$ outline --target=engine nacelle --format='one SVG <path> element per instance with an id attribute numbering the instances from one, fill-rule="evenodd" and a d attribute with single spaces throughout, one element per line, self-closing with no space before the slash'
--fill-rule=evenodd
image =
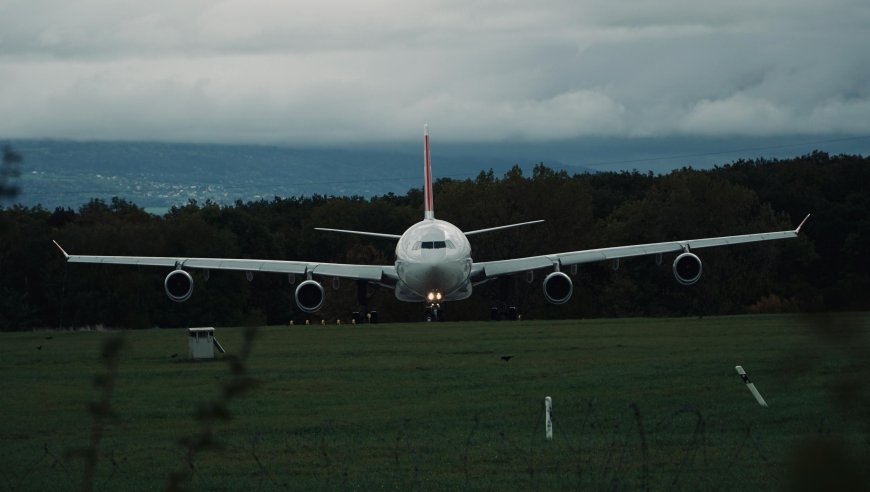
<path id="1" fill-rule="evenodd" d="M 314 280 L 306 280 L 298 285 L 295 291 L 295 297 L 298 307 L 303 311 L 307 313 L 312 313 L 318 311 L 321 307 L 325 298 L 325 291 L 321 283 Z"/>
<path id="2" fill-rule="evenodd" d="M 568 275 L 559 271 L 554 271 L 546 276 L 543 282 L 543 288 L 545 297 L 551 304 L 564 304 L 571 298 L 573 291 L 573 283 Z"/>
<path id="3" fill-rule="evenodd" d="M 193 293 L 194 281 L 191 275 L 183 270 L 179 269 L 171 272 L 166 276 L 164 283 L 165 291 L 170 300 L 177 302 L 183 302 L 189 299 Z"/>
<path id="4" fill-rule="evenodd" d="M 688 286 L 696 283 L 700 278 L 702 274 L 702 263 L 699 257 L 694 254 L 688 252 L 684 252 L 676 257 L 673 263 L 673 273 L 675 278 L 680 284 Z"/>

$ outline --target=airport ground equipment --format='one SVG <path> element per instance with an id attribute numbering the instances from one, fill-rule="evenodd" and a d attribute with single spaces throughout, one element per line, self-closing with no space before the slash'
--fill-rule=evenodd
<path id="1" fill-rule="evenodd" d="M 190 359 L 195 360 L 214 359 L 214 349 L 216 348 L 222 353 L 226 353 L 225 350 L 214 336 L 214 327 L 198 327 L 188 329 L 188 338 Z"/>

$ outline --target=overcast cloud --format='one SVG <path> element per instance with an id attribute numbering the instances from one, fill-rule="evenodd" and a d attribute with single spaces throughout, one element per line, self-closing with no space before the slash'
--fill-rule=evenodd
<path id="1" fill-rule="evenodd" d="M 870 135 L 870 3 L 865 0 L 738 0 L 715 2 L 671 0 L 510 2 L 430 1 L 374 1 L 150 0 L 0 0 L 0 137 L 159 140 L 213 142 L 309 143 L 387 141 L 415 138 L 426 121 L 438 138 L 452 141 L 549 140 L 589 136 L 719 136 Z"/>

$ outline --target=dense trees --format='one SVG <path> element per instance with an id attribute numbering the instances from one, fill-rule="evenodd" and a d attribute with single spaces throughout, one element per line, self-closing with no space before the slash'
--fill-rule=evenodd
<path id="1" fill-rule="evenodd" d="M 790 160 L 741 161 L 707 171 L 684 169 L 661 176 L 634 172 L 570 175 L 538 165 L 527 178 L 517 166 L 499 179 L 490 171 L 466 180 L 441 179 L 435 185 L 435 215 L 467 230 L 535 219 L 547 219 L 544 224 L 473 237 L 474 259 L 485 260 L 624 244 L 790 229 L 808 212 L 815 213 L 801 239 L 699 251 L 705 270 L 703 279 L 693 287 L 679 286 L 670 273 L 670 257 L 657 266 L 655 258 L 624 259 L 616 271 L 611 264 L 582 265 L 575 279 L 575 296 L 564 306 L 549 306 L 541 291 L 542 271 L 529 284 L 525 275 L 501 279 L 477 288 L 472 299 L 447 305 L 450 320 L 487 318 L 489 307 L 503 301 L 516 306 L 529 318 L 572 317 L 697 315 L 786 310 L 870 309 L 870 213 L 870 163 L 866 158 L 815 153 Z M 190 301 L 177 305 L 163 294 L 163 269 L 74 264 L 68 266 L 50 242 L 56 238 L 69 252 L 89 254 L 271 258 L 361 263 L 392 263 L 394 245 L 391 241 L 317 232 L 315 226 L 399 233 L 421 217 L 422 193 L 415 189 L 402 196 L 277 198 L 227 206 L 191 202 L 157 218 L 124 199 L 93 200 L 77 210 L 14 206 L 0 211 L 0 327 L 5 330 L 44 327 L 102 325 L 134 328 L 207 324 L 280 323 L 305 319 L 293 302 L 293 286 L 287 275 L 257 274 L 250 282 L 239 272 L 194 272 L 196 290 Z M 345 280 L 334 290 L 330 279 L 324 279 L 328 302 L 313 320 L 347 318 L 357 307 L 357 285 Z M 397 302 L 387 289 L 369 289 L 370 304 L 384 321 L 421 319 L 422 306 Z"/>

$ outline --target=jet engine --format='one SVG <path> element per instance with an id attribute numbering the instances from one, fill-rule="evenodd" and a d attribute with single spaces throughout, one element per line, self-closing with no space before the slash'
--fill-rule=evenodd
<path id="1" fill-rule="evenodd" d="M 569 276 L 562 272 L 558 271 L 554 271 L 547 275 L 543 282 L 543 288 L 545 297 L 551 304 L 564 304 L 571 298 L 573 291 L 573 284 Z"/>
<path id="2" fill-rule="evenodd" d="M 325 295 L 325 291 L 322 284 L 314 280 L 306 280 L 298 285 L 295 291 L 295 296 L 296 302 L 300 309 L 307 313 L 313 313 L 320 309 L 324 301 Z"/>
<path id="3" fill-rule="evenodd" d="M 700 278 L 702 274 L 702 263 L 699 257 L 694 254 L 688 252 L 684 252 L 675 258 L 673 265 L 673 273 L 675 278 L 680 284 L 688 286 L 696 283 Z"/>
<path id="4" fill-rule="evenodd" d="M 171 272 L 166 276 L 164 283 L 165 291 L 170 300 L 177 302 L 183 302 L 189 299 L 193 293 L 194 283 L 192 276 L 184 270 L 179 269 Z"/>

